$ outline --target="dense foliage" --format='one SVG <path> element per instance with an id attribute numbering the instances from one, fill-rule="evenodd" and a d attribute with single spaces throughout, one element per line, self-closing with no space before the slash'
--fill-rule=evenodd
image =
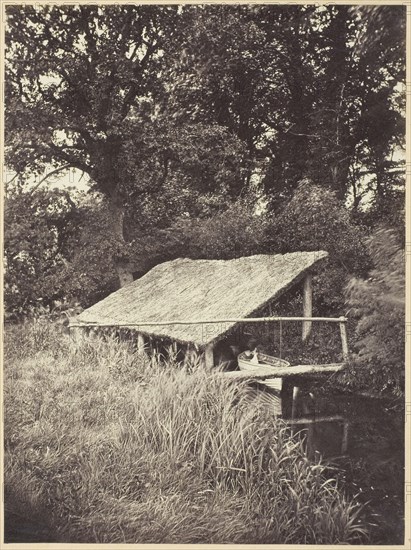
<path id="1" fill-rule="evenodd" d="M 131 281 L 131 273 L 144 271 L 144 266 L 135 264 L 126 241 L 134 240 L 133 228 L 170 227 L 178 216 L 203 217 L 225 208 L 234 198 L 250 194 L 277 212 L 291 199 L 299 182 L 307 176 L 323 189 L 332 189 L 339 200 L 349 199 L 355 212 L 368 202 L 395 194 L 403 186 L 400 153 L 404 146 L 404 97 L 399 88 L 404 79 L 405 8 L 401 6 L 354 7 L 348 6 L 205 5 L 193 6 L 20 6 L 7 7 L 6 47 L 6 162 L 22 181 L 50 166 L 59 171 L 73 166 L 89 175 L 92 186 L 106 197 L 111 228 L 119 250 L 112 260 L 121 285 Z"/>
<path id="2" fill-rule="evenodd" d="M 303 250 L 311 251 L 324 250 L 330 253 L 326 268 L 321 271 L 316 280 L 316 298 L 317 306 L 321 306 L 324 311 L 332 311 L 336 314 L 343 307 L 344 297 L 344 287 L 351 274 L 364 275 L 371 264 L 365 245 L 366 230 L 358 222 L 354 222 L 350 213 L 336 196 L 335 192 L 329 189 L 325 189 L 307 180 L 303 180 L 299 183 L 293 196 L 276 220 L 269 236 L 270 240 L 270 250 L 282 253 Z"/>
<path id="3" fill-rule="evenodd" d="M 50 312 L 59 304 L 69 308 L 77 303 L 83 306 L 90 304 L 117 288 L 114 264 L 116 256 L 121 253 L 121 248 L 112 231 L 105 202 L 98 197 L 85 197 L 83 193 L 56 189 L 51 190 L 37 189 L 28 193 L 18 188 L 8 189 L 5 205 L 5 280 L 4 293 L 7 318 L 20 319 L 26 316 Z"/>
<path id="4" fill-rule="evenodd" d="M 346 290 L 348 303 L 353 309 L 353 313 L 359 320 L 356 330 L 356 349 L 352 359 L 352 368 L 350 374 L 350 383 L 354 383 L 356 387 L 361 386 L 369 390 L 384 392 L 390 391 L 398 395 L 403 395 L 404 389 L 405 367 L 404 363 L 405 345 L 405 258 L 404 249 L 395 231 L 381 227 L 369 240 L 368 244 L 374 266 L 367 279 L 352 278 Z"/>
<path id="5" fill-rule="evenodd" d="M 188 32 L 184 33 L 182 59 L 176 70 L 179 76 L 173 98 L 184 110 L 185 116 L 198 121 L 216 120 L 242 139 L 254 163 L 249 168 L 249 179 L 259 168 L 272 207 L 276 208 L 289 199 L 302 177 L 310 177 L 323 187 L 335 190 L 340 198 L 351 192 L 357 208 L 368 190 L 373 194 L 383 194 L 398 183 L 397 161 L 390 154 L 398 147 L 404 147 L 404 119 L 401 113 L 404 97 L 398 90 L 398 83 L 404 81 L 405 11 L 403 7 L 299 6 L 224 6 L 188 7 L 183 14 L 187 21 Z"/>
<path id="6" fill-rule="evenodd" d="M 48 191 L 39 189 L 32 193 L 26 193 L 17 188 L 9 189 L 4 211 L 5 227 L 5 293 L 6 311 L 8 315 L 20 316 L 36 309 L 36 306 L 46 305 L 61 294 L 60 287 L 61 272 L 65 270 L 73 255 L 78 225 L 81 219 L 78 209 L 69 192 L 56 190 Z"/>

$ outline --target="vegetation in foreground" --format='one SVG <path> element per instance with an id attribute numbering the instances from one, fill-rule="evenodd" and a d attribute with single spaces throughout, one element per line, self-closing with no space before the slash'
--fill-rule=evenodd
<path id="1" fill-rule="evenodd" d="M 214 380 L 199 369 L 189 373 L 177 368 L 172 357 L 165 365 L 131 353 L 129 345 L 108 340 L 86 338 L 77 349 L 48 322 L 11 327 L 6 333 L 5 396 L 5 479 L 6 519 L 23 512 L 28 516 L 47 522 L 54 539 L 64 542 L 211 543 L 307 543 L 327 544 L 346 543 L 366 540 L 367 530 L 360 520 L 358 505 L 344 496 L 333 479 L 326 479 L 324 466 L 307 462 L 300 443 L 291 440 L 283 424 L 266 415 L 262 407 L 243 402 L 243 387 Z"/>

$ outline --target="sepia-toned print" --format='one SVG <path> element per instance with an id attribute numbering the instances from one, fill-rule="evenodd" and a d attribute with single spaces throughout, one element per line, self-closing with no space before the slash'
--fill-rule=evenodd
<path id="1" fill-rule="evenodd" d="M 411 252 L 405 224 L 406 150 L 406 6 L 398 4 L 206 3 L 14 2 L 2 2 L 4 34 L 4 297 L 3 442 L 4 524 L 2 545 L 97 545 L 206 545 L 356 546 L 409 548 L 410 475 L 405 467 L 411 408 L 406 386 L 404 349 L 410 349 L 410 319 L 405 317 L 405 267 Z"/>

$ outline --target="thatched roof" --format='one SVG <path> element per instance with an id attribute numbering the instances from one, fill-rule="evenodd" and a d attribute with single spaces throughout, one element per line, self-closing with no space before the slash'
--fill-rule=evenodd
<path id="1" fill-rule="evenodd" d="M 289 253 L 282 255 L 257 255 L 229 260 L 201 260 L 179 259 L 158 265 L 141 278 L 115 292 L 100 302 L 81 313 L 77 320 L 82 323 L 89 323 L 117 325 L 122 324 L 138 325 L 138 323 L 154 321 L 200 321 L 206 319 L 235 319 L 249 317 L 277 298 L 298 281 L 318 262 L 327 256 L 327 252 L 322 251 Z M 226 323 L 214 325 L 177 325 L 140 327 L 140 332 L 183 342 L 189 342 L 202 346 L 211 341 L 220 339 L 222 335 L 229 331 L 237 323 Z"/>

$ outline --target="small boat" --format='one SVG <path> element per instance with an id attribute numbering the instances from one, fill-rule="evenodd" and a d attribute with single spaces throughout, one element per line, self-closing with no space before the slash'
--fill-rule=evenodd
<path id="1" fill-rule="evenodd" d="M 238 366 L 241 371 L 251 371 L 249 372 L 258 371 L 259 367 L 269 368 L 274 373 L 276 369 L 281 368 L 288 367 L 291 365 L 288 361 L 262 353 L 255 350 L 253 352 L 248 350 L 238 355 Z M 277 378 L 272 378 L 259 380 L 259 382 L 266 386 L 280 391 L 282 387 L 282 377 Z"/>

